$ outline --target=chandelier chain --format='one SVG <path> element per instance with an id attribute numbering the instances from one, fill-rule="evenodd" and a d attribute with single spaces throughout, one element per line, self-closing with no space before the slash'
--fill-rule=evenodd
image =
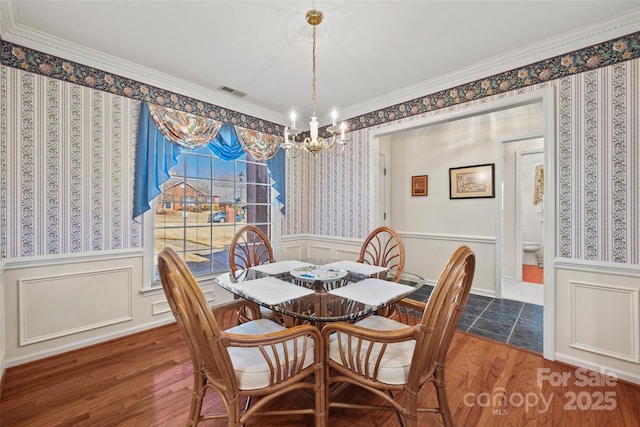
<path id="1" fill-rule="evenodd" d="M 316 25 L 313 25 L 313 36 L 312 59 L 312 112 L 312 116 L 316 117 Z"/>
<path id="2" fill-rule="evenodd" d="M 317 95 L 316 86 L 317 79 L 316 72 L 317 59 L 316 54 L 316 36 L 317 32 L 316 27 L 322 22 L 323 16 L 322 12 L 314 9 L 308 11 L 306 15 L 307 23 L 313 27 L 312 38 L 312 116 L 309 124 L 310 128 L 309 132 L 309 136 L 297 142 L 296 136 L 300 134 L 302 130 L 297 129 L 295 123 L 296 115 L 293 109 L 291 113 L 291 127 L 285 127 L 284 134 L 284 141 L 280 146 L 286 150 L 287 155 L 292 158 L 296 157 L 303 151 L 307 151 L 315 156 L 324 149 L 336 156 L 344 153 L 345 145 L 349 140 L 345 135 L 347 128 L 347 124 L 343 121 L 339 127 L 336 124 L 337 113 L 334 108 L 332 115 L 332 125 L 326 128 L 326 132 L 330 133 L 329 137 L 320 137 L 316 112 Z"/>

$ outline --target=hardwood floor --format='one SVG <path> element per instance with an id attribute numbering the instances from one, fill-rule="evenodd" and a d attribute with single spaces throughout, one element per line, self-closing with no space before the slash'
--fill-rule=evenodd
<path id="1" fill-rule="evenodd" d="M 186 346 L 176 325 L 172 324 L 83 349 L 7 369 L 0 401 L 0 426 L 186 426 L 192 383 L 192 369 Z M 459 426 L 611 426 L 630 427 L 639 425 L 640 403 L 640 386 L 619 381 L 605 386 L 599 374 L 544 360 L 540 355 L 458 331 L 450 348 L 447 364 L 447 386 L 454 419 Z M 393 413 L 368 413 L 331 410 L 329 425 L 333 427 L 396 426 L 398 421 Z M 248 426 L 313 426 L 313 419 L 301 416 L 296 418 L 254 418 Z M 371 401 L 371 397 L 354 389 L 346 389 L 348 399 Z M 420 415 L 420 425 L 442 425 L 437 415 Z M 205 398 L 205 407 L 210 408 L 221 404 L 213 394 Z M 422 394 L 422 399 L 433 403 L 436 395 L 428 387 Z M 292 394 L 291 399 L 278 403 L 284 406 L 295 405 L 300 396 Z M 201 425 L 224 426 L 225 422 L 217 421 Z"/>

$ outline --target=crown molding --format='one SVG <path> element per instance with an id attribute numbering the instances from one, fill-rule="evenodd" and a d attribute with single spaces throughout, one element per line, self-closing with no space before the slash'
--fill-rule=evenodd
<path id="1" fill-rule="evenodd" d="M 522 48 L 507 54 L 492 58 L 450 74 L 443 75 L 437 78 L 415 84 L 382 96 L 342 110 L 341 114 L 345 117 L 355 117 L 441 91 L 447 89 L 452 88 L 494 75 L 528 65 L 623 36 L 640 31 L 640 7 L 601 23 L 567 33 L 562 36 Z"/>
<path id="2" fill-rule="evenodd" d="M 4 39 L 6 34 L 16 21 L 15 16 L 15 8 L 12 1 L 0 1 L 0 39 Z"/>
<path id="3" fill-rule="evenodd" d="M 104 71 L 150 85 L 177 93 L 227 109 L 276 123 L 287 123 L 288 117 L 283 113 L 264 108 L 211 88 L 200 86 L 161 72 L 91 49 L 87 48 L 24 26 L 16 23 L 14 0 L 0 1 L 0 38 L 6 41 Z"/>
<path id="4" fill-rule="evenodd" d="M 346 118 L 352 118 L 444 90 L 527 65 L 605 41 L 640 31 L 640 7 L 609 20 L 533 45 L 484 61 L 450 74 L 443 75 L 437 78 L 415 84 L 374 99 L 343 109 L 342 116 Z M 4 40 L 62 58 L 174 92 L 225 108 L 280 124 L 289 122 L 287 115 L 281 112 L 264 108 L 213 89 L 196 85 L 169 75 L 90 49 L 59 39 L 17 24 L 16 20 L 14 0 L 0 1 L 0 37 Z"/>

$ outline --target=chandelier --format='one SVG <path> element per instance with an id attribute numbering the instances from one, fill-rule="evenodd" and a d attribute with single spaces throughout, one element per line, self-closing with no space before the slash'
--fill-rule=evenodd
<path id="1" fill-rule="evenodd" d="M 302 131 L 296 128 L 295 122 L 296 118 L 295 111 L 292 111 L 290 117 L 291 122 L 290 127 L 285 127 L 284 134 L 284 141 L 281 145 L 286 151 L 287 155 L 292 158 L 296 157 L 303 151 L 308 151 L 315 156 L 324 149 L 337 156 L 344 152 L 345 144 L 350 140 L 344 136 L 347 126 L 343 121 L 339 126 L 336 124 L 337 116 L 337 111 L 334 109 L 332 113 L 332 125 L 326 129 L 332 135 L 328 138 L 318 137 L 318 123 L 316 113 L 316 26 L 322 22 L 323 14 L 320 10 L 309 10 L 306 14 L 306 20 L 313 28 L 312 78 L 312 116 L 309 123 L 310 127 L 309 136 L 298 142 L 296 138 Z"/>

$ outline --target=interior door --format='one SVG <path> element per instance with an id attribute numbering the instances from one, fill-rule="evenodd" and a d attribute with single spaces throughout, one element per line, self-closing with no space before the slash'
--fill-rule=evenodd
<path id="1" fill-rule="evenodd" d="M 389 226 L 388 206 L 387 193 L 388 182 L 387 157 L 386 153 L 379 153 L 379 183 L 378 187 L 379 207 L 379 216 L 381 225 Z"/>

